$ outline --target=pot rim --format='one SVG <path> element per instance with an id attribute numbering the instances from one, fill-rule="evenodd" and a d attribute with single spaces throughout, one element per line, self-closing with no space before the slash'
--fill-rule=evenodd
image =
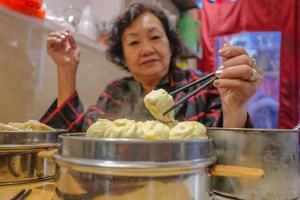
<path id="1" fill-rule="evenodd" d="M 122 162 L 88 159 L 65 157 L 62 156 L 57 153 L 56 152 L 53 156 L 57 164 L 61 167 L 65 167 L 75 171 L 105 175 L 122 176 L 133 176 L 137 177 L 152 176 L 156 177 L 159 176 L 168 176 L 181 175 L 191 173 L 199 172 L 199 170 L 204 169 L 208 170 L 208 166 L 212 165 L 216 160 L 215 155 L 207 159 L 202 159 L 190 161 L 183 161 L 161 162 Z"/>
<path id="2" fill-rule="evenodd" d="M 211 127 L 207 127 L 207 130 L 210 131 L 238 131 L 249 132 L 253 132 L 261 134 L 263 134 L 267 132 L 277 132 L 292 133 L 299 132 L 300 134 L 300 130 L 294 129 L 276 129 L 260 128 L 227 128 Z"/>
<path id="3" fill-rule="evenodd" d="M 173 162 L 206 160 L 215 155 L 214 152 L 212 139 L 196 140 L 151 140 L 139 139 L 117 138 L 107 138 L 85 137 L 85 133 L 73 133 L 69 134 L 64 134 L 60 136 L 61 142 L 61 148 L 59 152 L 61 156 L 82 159 L 90 159 L 115 162 Z"/>
<path id="4" fill-rule="evenodd" d="M 185 140 L 179 139 L 167 139 L 151 140 L 147 139 L 129 138 L 110 138 L 90 137 L 77 137 L 80 136 L 84 136 L 87 134 L 83 132 L 78 132 L 76 133 L 66 133 L 59 135 L 59 138 L 64 139 L 68 139 L 86 141 L 94 141 L 118 143 L 127 143 L 125 144 L 132 143 L 143 143 L 152 144 L 157 143 L 155 144 L 172 143 L 192 143 L 205 142 L 209 142 L 213 140 L 209 138 L 207 139 L 183 139 Z"/>
<path id="5" fill-rule="evenodd" d="M 15 131 L 7 132 L 0 131 L 0 149 L 18 149 L 23 148 L 28 149 L 28 147 L 32 146 L 33 148 L 40 147 L 48 146 L 50 144 L 54 144 L 59 142 L 59 135 L 65 133 L 67 133 L 67 130 L 63 129 L 56 129 L 56 131 L 42 131 L 44 132 L 38 131 L 37 132 L 23 131 L 19 132 Z"/>
<path id="6" fill-rule="evenodd" d="M 49 149 L 56 148 L 60 147 L 60 143 L 41 143 L 39 144 L 31 144 L 25 145 L 20 144 L 6 145 L 0 145 L 0 154 L 2 153 L 6 154 L 14 152 L 22 152 L 34 150 L 39 150 L 44 151 L 45 149 Z"/>

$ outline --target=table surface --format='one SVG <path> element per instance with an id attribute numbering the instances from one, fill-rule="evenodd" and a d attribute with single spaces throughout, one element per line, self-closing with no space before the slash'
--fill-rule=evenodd
<path id="1" fill-rule="evenodd" d="M 32 192 L 27 196 L 26 200 L 51 200 L 53 197 L 54 185 L 54 181 L 49 180 L 47 181 L 43 181 L 39 182 L 22 184 L 18 184 L 6 186 L 0 186 L 0 194 L 1 200 L 9 200 L 20 191 L 23 189 L 32 189 Z"/>

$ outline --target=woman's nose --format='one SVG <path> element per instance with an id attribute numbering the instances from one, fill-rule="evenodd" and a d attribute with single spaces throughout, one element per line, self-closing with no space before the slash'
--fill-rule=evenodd
<path id="1" fill-rule="evenodd" d="M 142 43 L 141 50 L 141 55 L 146 56 L 151 54 L 154 53 L 154 49 L 150 42 L 145 41 L 145 42 Z"/>

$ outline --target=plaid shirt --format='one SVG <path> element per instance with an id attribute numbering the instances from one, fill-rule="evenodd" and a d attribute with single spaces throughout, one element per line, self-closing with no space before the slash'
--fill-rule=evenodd
<path id="1" fill-rule="evenodd" d="M 144 95 L 144 91 L 140 84 L 133 79 L 133 77 L 126 77 L 119 80 L 112 81 L 100 95 L 95 105 L 90 106 L 84 114 L 84 109 L 77 92 L 74 92 L 61 106 L 57 108 L 57 100 L 53 103 L 45 114 L 41 119 L 42 122 L 56 128 L 63 128 L 72 131 L 84 131 L 99 118 L 106 118 L 112 120 L 122 118 L 133 119 L 139 121 L 154 119 L 150 112 L 146 108 L 143 101 Z M 218 92 L 212 85 L 196 94 L 185 103 L 175 109 L 175 119 L 179 121 L 189 120 L 198 121 L 204 124 L 205 126 L 222 127 L 222 116 L 221 101 Z M 157 87 L 157 88 L 162 88 L 168 92 L 170 92 L 188 83 L 199 79 L 199 77 L 193 70 L 183 70 L 176 68 L 167 75 Z M 174 98 L 175 102 L 200 86 L 198 85 L 191 87 L 185 91 L 176 94 Z M 248 116 L 246 127 L 252 127 L 251 123 Z"/>

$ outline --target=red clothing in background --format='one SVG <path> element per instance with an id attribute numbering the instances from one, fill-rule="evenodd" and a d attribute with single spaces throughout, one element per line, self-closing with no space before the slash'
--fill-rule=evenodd
<path id="1" fill-rule="evenodd" d="M 208 0 L 203 0 L 203 9 L 201 10 L 202 30 L 203 59 L 199 61 L 199 66 L 202 71 L 209 72 L 215 70 L 215 37 L 220 36 L 248 31 L 250 32 L 273 31 L 277 31 L 281 32 L 281 47 L 280 70 L 280 95 L 279 124 L 279 128 L 292 128 L 298 123 L 300 114 L 300 0 L 287 0 L 283 1 L 279 0 L 261 0 L 257 1 L 247 0 L 238 0 L 234 3 L 230 2 L 217 3 L 209 3 Z"/>

